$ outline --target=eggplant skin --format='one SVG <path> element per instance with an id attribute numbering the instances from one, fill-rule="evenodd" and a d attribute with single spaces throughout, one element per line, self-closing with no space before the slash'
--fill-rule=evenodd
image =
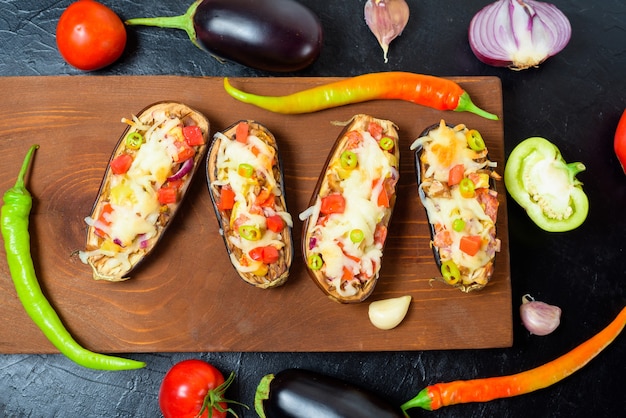
<path id="1" fill-rule="evenodd" d="M 322 26 L 317 16 L 302 4 L 292 0 L 205 0 L 200 3 L 193 17 L 193 21 L 197 39 L 205 48 L 218 57 L 234 61 L 249 67 L 272 72 L 283 72 L 298 71 L 311 65 L 318 57 L 321 51 L 323 37 Z"/>
<path id="2" fill-rule="evenodd" d="M 260 418 L 399 418 L 404 417 L 403 413 L 380 396 L 373 392 L 357 386 L 343 380 L 305 369 L 286 369 L 274 375 L 268 375 L 263 378 L 257 389 L 255 400 L 255 407 Z"/>

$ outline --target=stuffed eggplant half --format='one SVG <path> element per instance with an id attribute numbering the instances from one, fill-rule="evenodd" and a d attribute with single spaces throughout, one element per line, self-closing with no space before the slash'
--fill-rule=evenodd
<path id="1" fill-rule="evenodd" d="M 396 199 L 396 185 L 399 179 L 399 153 L 397 129 L 392 122 L 361 114 L 353 117 L 338 138 L 330 152 L 326 165 L 321 174 L 307 209 L 299 215 L 303 224 L 302 251 L 309 274 L 322 291 L 333 300 L 342 303 L 357 303 L 366 299 L 372 292 L 378 279 L 388 227 Z"/>
<path id="2" fill-rule="evenodd" d="M 425 209 L 430 226 L 431 244 L 436 262 L 446 283 L 467 292 L 483 288 L 489 282 L 494 270 L 495 255 L 500 249 L 500 241 L 496 236 L 496 222 L 499 203 L 494 181 L 501 177 L 495 172 L 495 164 L 489 160 L 487 147 L 480 133 L 463 125 L 449 126 L 443 121 L 429 128 L 410 146 L 415 152 L 417 180 L 420 199 Z"/>
<path id="3" fill-rule="evenodd" d="M 276 140 L 270 131 L 260 123 L 248 119 L 236 123 L 222 132 L 216 133 L 207 158 L 207 173 L 208 187 L 220 228 L 231 263 L 239 275 L 246 282 L 258 288 L 271 288 L 284 284 L 288 278 L 293 256 L 293 247 L 291 231 L 293 226 L 292 218 L 287 210 L 282 165 Z"/>
<path id="4" fill-rule="evenodd" d="M 120 281 L 128 279 L 131 272 L 155 247 L 178 210 L 195 173 L 206 154 L 209 129 L 209 122 L 201 113 L 181 103 L 173 102 L 161 102 L 151 105 L 130 119 L 123 118 L 122 122 L 128 125 L 113 152 L 91 213 L 85 220 L 88 226 L 86 250 L 79 253 L 80 260 L 92 267 L 94 280 Z"/>

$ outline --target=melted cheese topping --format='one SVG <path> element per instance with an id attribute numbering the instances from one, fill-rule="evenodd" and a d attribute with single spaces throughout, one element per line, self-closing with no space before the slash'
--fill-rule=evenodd
<path id="1" fill-rule="evenodd" d="M 235 194 L 235 204 L 230 215 L 230 227 L 232 232 L 227 238 L 230 244 L 239 250 L 238 253 L 231 250 L 230 257 L 232 263 L 238 271 L 264 276 L 267 272 L 262 261 L 251 259 L 249 252 L 258 247 L 273 246 L 281 251 L 285 245 L 284 237 L 282 232 L 277 233 L 267 228 L 267 217 L 278 214 L 289 228 L 293 227 L 293 222 L 290 214 L 282 208 L 265 206 L 261 208 L 255 203 L 262 187 L 275 196 L 281 196 L 282 192 L 274 175 L 274 167 L 277 161 L 276 149 L 259 137 L 262 133 L 251 128 L 246 143 L 242 143 L 219 132 L 215 134 L 220 140 L 216 163 L 217 171 L 217 179 L 211 183 L 212 187 L 230 186 Z M 251 240 L 241 236 L 238 228 L 242 225 L 255 228 L 262 232 L 258 239 Z M 240 173 L 238 169 L 241 164 L 247 164 L 253 167 L 255 171 L 254 175 L 248 177 Z"/>
<path id="2" fill-rule="evenodd" d="M 133 256 L 138 254 L 156 240 L 160 229 L 159 219 L 162 214 L 168 212 L 169 208 L 159 203 L 157 192 L 166 182 L 180 164 L 176 161 L 179 152 L 175 141 L 185 141 L 182 132 L 183 123 L 181 119 L 164 111 L 156 111 L 139 119 L 135 116 L 132 121 L 122 119 L 143 136 L 144 141 L 137 150 L 125 149 L 124 153 L 132 154 L 133 162 L 125 174 L 111 174 L 107 188 L 101 192 L 109 198 L 98 209 L 102 213 L 104 204 L 108 204 L 112 210 L 102 214 L 98 213 L 94 215 L 103 219 L 84 218 L 87 224 L 98 229 L 103 236 L 100 248 L 79 253 L 81 260 L 87 264 L 90 257 L 108 258 L 98 270 L 114 275 L 119 272 L 123 273 L 130 268 Z"/>
<path id="3" fill-rule="evenodd" d="M 345 199 L 345 209 L 343 213 L 336 213 L 325 216 L 323 222 L 319 222 L 322 196 L 318 196 L 316 203 L 300 215 L 300 219 L 310 218 L 309 223 L 315 225 L 311 232 L 310 253 L 319 254 L 324 263 L 322 268 L 330 287 L 343 297 L 356 295 L 364 283 L 377 275 L 381 265 L 383 243 L 376 240 L 375 235 L 378 225 L 388 212 L 387 208 L 378 205 L 379 196 L 383 189 L 384 179 L 393 179 L 394 186 L 398 178 L 397 161 L 395 155 L 381 149 L 376 139 L 366 131 L 359 131 L 363 138 L 357 147 L 349 149 L 356 154 L 358 161 L 356 168 L 351 170 L 342 169 L 339 157 L 329 165 L 326 176 L 340 180 L 337 187 Z M 363 234 L 363 240 L 355 243 L 349 238 L 352 230 L 360 230 Z M 346 282 L 343 278 L 345 268 L 351 273 L 353 278 Z"/>

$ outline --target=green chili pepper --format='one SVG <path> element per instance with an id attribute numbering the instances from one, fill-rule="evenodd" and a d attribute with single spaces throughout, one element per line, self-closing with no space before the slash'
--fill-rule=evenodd
<path id="1" fill-rule="evenodd" d="M 46 298 L 38 282 L 30 252 L 29 217 L 32 206 L 32 196 L 23 183 L 31 158 L 38 146 L 34 144 L 27 153 L 14 187 L 8 190 L 3 197 L 4 204 L 0 213 L 1 232 L 4 239 L 7 261 L 16 292 L 28 315 L 55 347 L 71 360 L 84 367 L 102 370 L 121 370 L 136 369 L 144 367 L 145 363 L 138 361 L 95 353 L 84 348 L 77 343 L 66 329 L 52 306 Z"/>
<path id="2" fill-rule="evenodd" d="M 144 138 L 142 134 L 138 132 L 132 132 L 127 135 L 125 140 L 126 142 L 126 147 L 130 149 L 136 150 L 140 148 L 144 141 Z"/>
<path id="3" fill-rule="evenodd" d="M 475 185 L 472 180 L 466 177 L 460 181 L 459 186 L 459 190 L 462 197 L 467 198 L 472 198 L 475 194 Z"/>
<path id="4" fill-rule="evenodd" d="M 466 136 L 469 148 L 473 150 L 478 152 L 484 150 L 486 146 L 481 134 L 475 129 L 472 129 L 467 132 Z"/>
<path id="5" fill-rule="evenodd" d="M 364 238 L 364 232 L 360 229 L 352 229 L 350 233 L 350 240 L 354 243 L 360 243 Z"/>
<path id="6" fill-rule="evenodd" d="M 320 255 L 318 254 L 313 254 L 308 257 L 308 265 L 311 270 L 315 270 L 316 271 L 321 269 L 323 265 L 323 261 Z"/>
<path id="7" fill-rule="evenodd" d="M 505 166 L 504 179 L 507 190 L 511 196 L 526 212 L 531 219 L 542 229 L 551 232 L 562 232 L 574 229 L 581 225 L 587 217 L 589 206 L 588 198 L 582 188 L 582 184 L 575 176 L 586 169 L 583 163 L 566 163 L 557 147 L 546 139 L 534 136 L 523 141 L 516 146 L 511 153 Z"/>
<path id="8" fill-rule="evenodd" d="M 245 239 L 251 241 L 257 241 L 262 237 L 262 233 L 259 227 L 255 225 L 241 225 L 238 229 L 240 236 Z"/>
<path id="9" fill-rule="evenodd" d="M 441 271 L 443 278 L 448 284 L 453 285 L 459 281 L 461 277 L 460 271 L 458 267 L 454 261 L 449 260 L 442 263 L 441 267 Z"/>
<path id="10" fill-rule="evenodd" d="M 452 227 L 454 231 L 459 232 L 463 231 L 465 228 L 466 223 L 463 219 L 459 218 L 456 218 L 452 223 Z"/>
<path id="11" fill-rule="evenodd" d="M 351 170 L 356 168 L 358 164 L 358 160 L 357 156 L 354 152 L 347 150 L 342 153 L 340 157 L 340 161 L 342 168 Z"/>
<path id="12" fill-rule="evenodd" d="M 238 167 L 238 174 L 245 178 L 251 178 L 253 175 L 255 170 L 253 166 L 251 164 L 245 163 L 240 163 Z"/>
<path id="13" fill-rule="evenodd" d="M 238 100 L 276 113 L 291 114 L 308 113 L 345 105 L 380 99 L 403 100 L 441 110 L 466 111 L 471 112 L 488 119 L 498 120 L 498 116 L 478 108 L 460 85 L 449 79 L 426 75 L 407 72 L 380 72 L 367 74 L 345 79 L 308 89 L 285 96 L 262 96 L 249 93 L 236 89 L 229 83 L 228 78 L 224 78 L 224 87 L 228 94 Z"/>
<path id="14" fill-rule="evenodd" d="M 389 151 L 393 149 L 395 145 L 395 141 L 390 137 L 386 136 L 379 141 L 379 144 L 380 148 L 386 151 Z"/>

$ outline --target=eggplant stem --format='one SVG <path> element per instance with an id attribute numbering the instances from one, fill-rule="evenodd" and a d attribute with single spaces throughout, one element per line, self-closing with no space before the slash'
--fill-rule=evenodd
<path id="1" fill-rule="evenodd" d="M 198 48 L 203 49 L 201 45 L 198 42 L 194 25 L 194 17 L 196 10 L 202 1 L 203 0 L 196 0 L 187 10 L 184 15 L 146 18 L 135 18 L 129 19 L 124 22 L 127 26 L 133 26 L 137 25 L 177 29 L 184 30 L 193 44 Z"/>

